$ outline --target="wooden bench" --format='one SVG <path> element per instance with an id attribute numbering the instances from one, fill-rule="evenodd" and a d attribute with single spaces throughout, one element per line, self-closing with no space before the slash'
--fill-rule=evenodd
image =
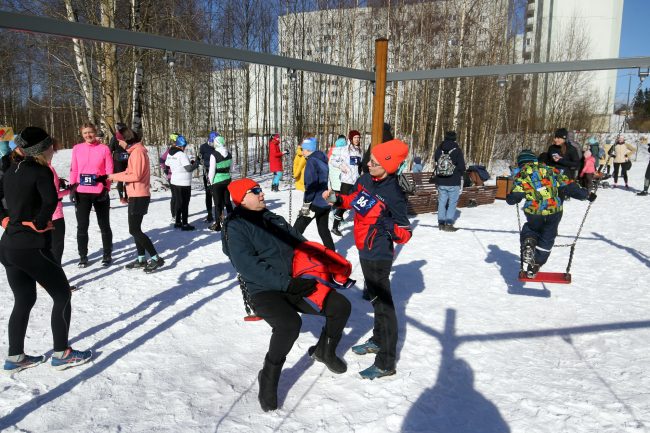
<path id="1" fill-rule="evenodd" d="M 434 173 L 429 172 L 421 173 L 403 173 L 409 180 L 415 184 L 415 195 L 407 195 L 407 207 L 408 213 L 412 215 L 416 214 L 437 212 L 438 204 L 438 192 L 437 185 L 429 183 L 429 180 Z M 476 206 L 494 203 L 497 190 L 497 185 L 491 186 L 476 186 L 465 188 L 462 191 L 458 201 L 457 208 L 466 207 L 471 204 Z"/>

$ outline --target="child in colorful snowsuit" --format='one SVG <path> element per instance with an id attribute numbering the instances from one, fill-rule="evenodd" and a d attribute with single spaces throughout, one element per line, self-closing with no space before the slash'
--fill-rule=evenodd
<path id="1" fill-rule="evenodd" d="M 520 169 L 514 178 L 512 191 L 506 196 L 507 203 L 513 205 L 525 199 L 524 210 L 527 221 L 522 228 L 520 238 L 522 257 L 522 268 L 529 278 L 533 278 L 548 259 L 555 241 L 558 227 L 562 217 L 563 206 L 562 197 L 567 196 L 582 200 L 594 201 L 597 196 L 580 187 L 556 168 L 540 163 L 534 153 L 529 150 L 524 150 L 517 156 L 517 163 Z"/>

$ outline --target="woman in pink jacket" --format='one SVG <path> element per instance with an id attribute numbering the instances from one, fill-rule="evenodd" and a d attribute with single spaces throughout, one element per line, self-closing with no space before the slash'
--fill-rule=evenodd
<path id="1" fill-rule="evenodd" d="M 142 269 L 149 274 L 164 265 L 164 260 L 159 257 L 153 244 L 149 237 L 142 232 L 141 225 L 144 217 L 148 212 L 148 208 L 150 201 L 150 163 L 147 150 L 142 144 L 139 135 L 126 126 L 116 132 L 115 137 L 118 141 L 119 145 L 129 153 L 128 164 L 125 171 L 111 175 L 107 178 L 112 181 L 125 182 L 128 199 L 128 220 L 129 232 L 134 238 L 138 255 L 135 261 L 126 265 L 126 269 Z M 146 261 L 146 252 L 151 256 L 150 261 Z"/>
<path id="2" fill-rule="evenodd" d="M 110 183 L 106 176 L 113 173 L 113 160 L 109 147 L 99 142 L 96 137 L 96 127 L 90 123 L 85 123 L 79 128 L 84 142 L 77 144 L 73 147 L 69 181 L 77 186 L 74 193 L 76 220 L 77 218 L 77 239 L 79 258 L 78 267 L 85 268 L 88 264 L 88 231 L 91 208 L 95 210 L 99 227 L 101 232 L 103 249 L 102 266 L 109 266 L 112 261 L 112 234 L 109 217 L 110 203 L 109 197 Z"/>

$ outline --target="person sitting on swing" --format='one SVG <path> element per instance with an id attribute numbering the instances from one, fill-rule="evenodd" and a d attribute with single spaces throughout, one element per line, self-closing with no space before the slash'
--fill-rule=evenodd
<path id="1" fill-rule="evenodd" d="M 596 198 L 596 194 L 580 187 L 572 180 L 555 168 L 539 162 L 535 154 L 530 150 L 524 150 L 517 156 L 518 172 L 514 177 L 512 190 L 506 197 L 507 204 L 514 205 L 525 199 L 523 208 L 527 221 L 522 228 L 520 236 L 522 269 L 528 278 L 534 278 L 539 270 L 547 261 L 556 238 L 558 227 L 562 217 L 563 205 L 562 197 L 568 196 L 581 200 L 588 200 L 592 203 Z"/>
<path id="2" fill-rule="evenodd" d="M 280 374 L 287 355 L 299 335 L 302 322 L 299 313 L 325 316 L 326 320 L 318 343 L 309 349 L 309 354 L 312 358 L 325 364 L 331 372 L 341 374 L 347 370 L 346 364 L 335 353 L 351 311 L 351 304 L 346 298 L 335 290 L 330 290 L 319 296 L 324 287 L 306 270 L 296 272 L 295 253 L 301 253 L 303 265 L 305 256 L 312 256 L 313 245 L 307 245 L 306 239 L 282 217 L 266 209 L 264 194 L 258 183 L 246 177 L 230 183 L 228 187 L 232 200 L 236 206 L 224 222 L 222 248 L 239 274 L 250 296 L 250 300 L 256 314 L 267 322 L 273 330 L 262 370 L 258 373 L 259 387 L 258 397 L 262 410 L 267 411 L 278 409 L 277 391 Z M 337 254 L 321 245 L 318 254 Z M 338 261 L 349 265 L 342 256 L 338 255 Z M 309 301 L 319 304 L 317 310 Z M 346 272 L 348 277 L 351 264 Z"/>

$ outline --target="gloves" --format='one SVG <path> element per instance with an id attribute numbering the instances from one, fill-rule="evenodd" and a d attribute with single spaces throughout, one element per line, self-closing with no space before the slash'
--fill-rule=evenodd
<path id="1" fill-rule="evenodd" d="M 60 178 L 59 181 L 59 189 L 62 190 L 67 190 L 69 189 L 69 185 L 66 179 L 62 178 Z"/>
<path id="2" fill-rule="evenodd" d="M 10 221 L 10 218 L 8 217 L 6 217 L 2 219 L 1 224 L 2 228 L 5 229 L 6 229 Z"/>
<path id="3" fill-rule="evenodd" d="M 95 177 L 95 181 L 98 183 L 105 183 L 107 180 L 108 179 L 108 175 L 99 175 Z"/>
<path id="4" fill-rule="evenodd" d="M 46 226 L 45 228 L 41 230 L 37 229 L 33 222 L 29 221 L 26 222 L 22 222 L 22 225 L 28 227 L 32 229 L 38 233 L 45 233 L 46 231 L 53 230 L 54 228 L 52 221 L 48 221 Z"/>
<path id="5" fill-rule="evenodd" d="M 299 210 L 299 215 L 302 216 L 309 218 L 313 218 L 316 214 L 310 209 L 311 203 L 312 202 L 305 202 L 307 203 L 303 203 L 303 205 L 300 211 Z"/>
<path id="6" fill-rule="evenodd" d="M 301 298 L 306 297 L 310 295 L 316 291 L 316 280 L 312 279 L 306 279 L 298 277 L 291 279 L 287 289 L 287 293 L 295 300 L 299 300 Z"/>
<path id="7" fill-rule="evenodd" d="M 587 198 L 587 199 L 589 202 L 593 202 L 597 197 L 597 196 L 594 192 L 590 192 Z"/>

